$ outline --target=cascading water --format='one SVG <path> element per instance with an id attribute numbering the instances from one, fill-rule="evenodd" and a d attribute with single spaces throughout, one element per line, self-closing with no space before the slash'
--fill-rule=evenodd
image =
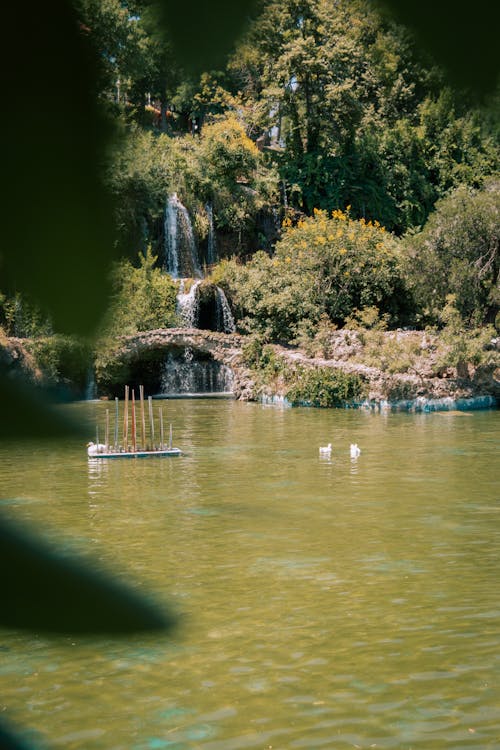
<path id="1" fill-rule="evenodd" d="M 197 359 L 191 348 L 186 348 L 177 356 L 169 352 L 162 367 L 161 386 L 161 395 L 167 396 L 218 395 L 227 395 L 232 393 L 233 387 L 233 374 L 230 368 L 223 364 L 214 360 Z"/>
<path id="2" fill-rule="evenodd" d="M 197 327 L 198 299 L 198 287 L 201 282 L 200 280 L 195 281 L 187 293 L 184 292 L 185 284 L 185 280 L 182 278 L 177 296 L 177 310 L 182 322 L 184 326 L 190 328 Z"/>
<path id="3" fill-rule="evenodd" d="M 213 285 L 204 286 L 201 294 L 202 273 L 200 269 L 193 227 L 187 210 L 174 192 L 167 200 L 164 223 L 165 237 L 165 267 L 168 273 L 179 282 L 177 297 L 177 313 L 184 328 L 202 328 L 233 334 L 236 329 L 233 317 L 226 297 L 222 289 Z M 187 347 L 180 353 L 169 353 L 162 366 L 161 385 L 163 395 L 185 395 L 230 394 L 233 389 L 233 373 L 229 367 L 212 359 L 206 359 Z M 212 205 L 207 204 L 206 208 L 209 224 L 207 255 L 207 264 L 213 264 L 217 259 Z M 187 292 L 185 290 L 190 279 L 191 284 Z"/>
<path id="4" fill-rule="evenodd" d="M 224 292 L 220 287 L 216 287 L 217 321 L 217 330 L 220 330 L 226 333 L 233 333 L 237 330 L 235 324 L 228 301 Z"/>
<path id="5" fill-rule="evenodd" d="M 166 204 L 164 222 L 165 248 L 165 265 L 167 271 L 174 279 L 190 277 L 201 278 L 202 274 L 199 264 L 195 239 L 192 224 L 187 209 L 181 202 L 175 192 L 169 196 Z"/>
<path id="6" fill-rule="evenodd" d="M 87 373 L 87 380 L 85 388 L 85 400 L 95 400 L 97 395 L 97 390 L 95 378 L 95 372 L 93 366 L 89 366 Z"/>
<path id="7" fill-rule="evenodd" d="M 208 238 L 207 247 L 207 262 L 209 266 L 215 263 L 217 259 L 216 242 L 213 214 L 213 208 L 211 204 L 206 204 L 205 207 L 209 222 Z"/>

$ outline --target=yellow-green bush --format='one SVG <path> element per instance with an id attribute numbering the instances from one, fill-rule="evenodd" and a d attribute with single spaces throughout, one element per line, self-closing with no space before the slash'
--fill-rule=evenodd
<path id="1" fill-rule="evenodd" d="M 258 332 L 276 340 L 291 341 L 301 334 L 304 320 L 316 326 L 324 315 L 335 325 L 342 325 L 355 308 L 376 307 L 393 322 L 404 313 L 407 303 L 401 278 L 398 240 L 377 223 L 350 219 L 349 211 L 334 210 L 330 215 L 317 209 L 312 217 L 300 219 L 294 226 L 289 219 L 284 222 L 282 239 L 277 243 L 273 258 L 262 252 L 257 253 L 246 266 L 230 260 L 217 273 L 217 278 L 230 298 L 238 318 L 241 331 Z"/>

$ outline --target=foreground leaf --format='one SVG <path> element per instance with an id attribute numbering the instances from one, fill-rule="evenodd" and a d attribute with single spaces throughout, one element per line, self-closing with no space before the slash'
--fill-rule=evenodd
<path id="1" fill-rule="evenodd" d="M 57 634 L 102 635 L 106 634 L 116 636 L 145 631 L 166 631 L 176 623 L 171 614 L 161 609 L 147 597 L 90 564 L 86 560 L 60 553 L 30 532 L 21 528 L 10 520 L 0 519 L 0 588 L 2 603 L 0 614 L 0 627 Z"/>

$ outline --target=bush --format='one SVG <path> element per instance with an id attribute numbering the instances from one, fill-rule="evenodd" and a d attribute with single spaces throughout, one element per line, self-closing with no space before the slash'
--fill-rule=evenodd
<path id="1" fill-rule="evenodd" d="M 38 307 L 30 302 L 26 296 L 22 296 L 18 293 L 13 297 L 7 297 L 0 292 L 0 322 L 7 336 L 22 338 L 31 338 L 41 336 L 49 336 L 52 332 L 52 327 L 50 322 L 47 317 L 42 314 Z"/>
<path id="2" fill-rule="evenodd" d="M 455 368 L 459 377 L 467 378 L 470 376 L 469 365 L 476 366 L 499 366 L 499 361 L 498 353 L 489 347 L 491 340 L 495 335 L 495 330 L 493 326 L 485 326 L 478 328 L 465 328 L 459 311 L 455 306 L 455 295 L 448 295 L 440 319 L 444 326 L 437 340 L 436 365 L 438 371 L 451 367 Z"/>
<path id="3" fill-rule="evenodd" d="M 473 325 L 494 321 L 500 306 L 499 281 L 500 259 L 499 253 L 500 235 L 500 181 L 489 181 L 481 191 L 461 186 L 436 205 L 436 209 L 420 232 L 408 234 L 404 241 L 404 263 L 406 280 L 417 305 L 421 321 L 437 325 L 449 294 L 455 295 L 455 306 L 466 324 Z"/>
<path id="4" fill-rule="evenodd" d="M 90 343 L 76 337 L 57 335 L 40 337 L 26 341 L 26 348 L 32 355 L 36 365 L 42 372 L 47 383 L 51 385 L 62 385 L 70 389 L 76 395 L 83 395 L 87 384 L 88 374 L 93 358 L 92 349 Z"/>
<path id="5" fill-rule="evenodd" d="M 326 313 L 322 313 L 317 325 L 308 320 L 301 320 L 297 327 L 297 336 L 294 343 L 310 357 L 321 357 L 327 359 L 332 356 L 332 337 L 338 326 L 332 323 Z"/>
<path id="6" fill-rule="evenodd" d="M 324 367 L 307 369 L 299 367 L 294 374 L 294 383 L 286 392 L 286 398 L 294 405 L 307 404 L 318 407 L 333 407 L 342 406 L 362 399 L 365 394 L 365 388 L 362 378 L 358 375 Z"/>
<path id="7" fill-rule="evenodd" d="M 354 308 L 375 306 L 393 322 L 402 314 L 407 303 L 402 282 L 398 241 L 377 223 L 351 220 L 348 212 L 334 211 L 330 217 L 323 211 L 315 211 L 313 217 L 299 220 L 295 227 L 286 219 L 282 239 L 277 243 L 275 255 L 271 258 L 263 252 L 257 252 L 248 264 L 242 265 L 234 260 L 226 263 L 217 273 L 218 282 L 224 289 L 236 313 L 239 328 L 244 332 L 257 332 L 276 341 L 292 341 L 303 334 L 308 322 L 312 334 L 322 319 L 338 326 L 344 323 Z"/>
<path id="8" fill-rule="evenodd" d="M 177 288 L 171 277 L 155 266 L 157 259 L 148 247 L 146 255 L 138 254 L 138 267 L 134 267 L 129 261 L 124 260 L 116 265 L 113 273 L 114 291 L 102 333 L 105 338 L 136 333 L 142 331 L 175 326 L 177 322 L 176 313 L 176 300 Z"/>

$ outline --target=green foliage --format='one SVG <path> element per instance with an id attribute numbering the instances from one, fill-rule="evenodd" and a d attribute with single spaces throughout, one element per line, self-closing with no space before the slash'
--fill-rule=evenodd
<path id="1" fill-rule="evenodd" d="M 239 328 L 245 332 L 257 332 L 275 340 L 291 341 L 304 334 L 304 326 L 308 326 L 311 332 L 319 323 L 342 324 L 356 307 L 378 306 L 383 313 L 395 319 L 404 309 L 406 303 L 401 281 L 399 253 L 397 240 L 376 223 L 351 220 L 348 213 L 337 210 L 329 216 L 324 211 L 315 211 L 313 218 L 303 218 L 293 227 L 290 220 L 286 220 L 282 239 L 276 244 L 276 253 L 272 258 L 262 252 L 256 253 L 248 264 L 242 265 L 233 260 L 221 265 L 216 274 L 217 282 L 224 287 L 237 317 Z"/>
<path id="2" fill-rule="evenodd" d="M 349 209 L 345 212 L 336 209 L 330 216 L 324 211 L 315 210 L 313 217 L 300 220 L 297 225 L 288 227 L 276 248 L 275 262 L 279 265 L 291 266 L 307 284 L 306 292 L 322 312 L 326 312 L 332 322 L 342 324 L 354 308 L 377 305 L 382 312 L 397 315 L 404 304 L 399 264 L 399 250 L 397 240 L 376 222 L 356 221 L 350 218 Z"/>
<path id="3" fill-rule="evenodd" d="M 252 368 L 257 369 L 265 356 L 263 349 L 266 342 L 261 336 L 254 334 L 247 337 L 242 347 L 242 357 L 244 364 Z"/>
<path id="4" fill-rule="evenodd" d="M 132 249 L 143 248 L 145 251 L 148 241 L 156 240 L 156 228 L 163 215 L 167 195 L 176 189 L 181 190 L 185 179 L 188 183 L 196 169 L 196 163 L 191 154 L 191 149 L 182 143 L 163 134 L 148 132 L 132 126 L 118 148 L 114 149 L 107 170 L 107 184 L 115 199 L 115 218 L 121 255 L 132 257 Z"/>
<path id="5" fill-rule="evenodd" d="M 139 254 L 138 259 L 139 264 L 136 268 L 128 261 L 124 260 L 115 266 L 113 277 L 114 292 L 103 330 L 103 339 L 112 339 L 117 336 L 131 334 L 141 331 L 174 326 L 177 322 L 175 313 L 176 305 L 176 286 L 171 277 L 155 266 L 157 259 L 148 247 L 146 255 Z"/>
<path id="6" fill-rule="evenodd" d="M 330 319 L 326 313 L 322 313 L 316 326 L 311 320 L 305 319 L 301 320 L 297 326 L 297 336 L 294 343 L 306 353 L 309 357 L 317 357 L 330 358 L 332 353 L 332 336 L 337 327 L 336 325 L 331 323 Z"/>
<path id="7" fill-rule="evenodd" d="M 131 121 L 135 120 L 144 123 L 147 110 L 146 93 L 163 101 L 168 87 L 174 87 L 178 81 L 178 70 L 171 52 L 171 45 L 159 22 L 158 11 L 154 4 L 133 0 L 127 2 L 120 0 L 75 0 L 83 36 L 96 60 L 98 74 L 94 83 L 101 100 L 115 115 L 119 114 Z"/>
<path id="8" fill-rule="evenodd" d="M 436 200 L 462 181 L 475 186 L 482 178 L 498 169 L 498 145 L 485 116 L 466 99 L 462 103 L 445 87 L 443 74 L 418 52 L 410 34 L 379 13 L 371 3 L 340 0 L 307 0 L 303 1 L 268 2 L 239 47 L 230 67 L 241 93 L 247 119 L 257 133 L 276 128 L 284 148 L 279 157 L 280 173 L 288 188 L 288 202 L 310 214 L 314 206 L 327 209 L 350 204 L 354 215 L 380 220 L 399 235 L 410 226 L 422 225 Z"/>
<path id="9" fill-rule="evenodd" d="M 500 184 L 496 181 L 488 181 L 480 191 L 462 186 L 438 203 L 435 211 L 421 231 L 408 234 L 404 241 L 405 273 L 408 285 L 412 292 L 422 320 L 438 324 L 448 294 L 455 295 L 455 306 L 466 323 L 476 325 L 486 321 L 494 322 L 500 304 L 499 285 L 500 258 L 499 254 L 500 234 Z"/>
<path id="10" fill-rule="evenodd" d="M 455 305 L 456 301 L 455 295 L 451 294 L 446 296 L 446 302 L 440 316 L 441 322 L 445 325 L 439 335 L 436 357 L 436 367 L 438 371 L 451 367 L 456 369 L 459 377 L 469 378 L 470 374 L 469 366 L 499 366 L 498 353 L 489 346 L 491 340 L 495 335 L 495 329 L 491 325 L 478 328 L 469 328 L 465 326 L 460 312 Z"/>
<path id="11" fill-rule="evenodd" d="M 84 394 L 89 370 L 93 359 L 91 343 L 76 337 L 57 335 L 53 335 L 46 337 L 40 337 L 26 341 L 26 348 L 33 355 L 36 366 L 41 370 L 47 385 L 63 386 L 67 392 L 75 397 L 80 397 Z"/>
<path id="12" fill-rule="evenodd" d="M 246 134 L 243 126 L 233 115 L 223 118 L 219 118 L 204 127 L 199 143 L 199 165 L 198 180 L 200 195 L 213 204 L 217 227 L 240 233 L 255 221 L 258 211 L 266 205 L 272 204 L 276 197 L 276 188 L 277 176 L 272 168 L 264 165 L 262 156 L 253 142 Z"/>
<path id="13" fill-rule="evenodd" d="M 31 338 L 41 336 L 46 336 L 52 333 L 52 327 L 50 321 L 41 312 L 38 306 L 29 301 L 19 293 L 10 298 L 0 293 L 0 321 L 7 336 L 23 338 Z"/>
<path id="14" fill-rule="evenodd" d="M 429 365 L 424 351 L 421 332 L 403 332 L 397 331 L 387 332 L 381 327 L 375 326 L 369 329 L 358 329 L 358 339 L 363 345 L 362 350 L 354 357 L 355 361 L 391 374 L 398 373 L 415 373 L 429 370 Z"/>
<path id="15" fill-rule="evenodd" d="M 269 340 L 289 341 L 295 338 L 297 325 L 303 318 L 314 319 L 320 312 L 314 302 L 308 299 L 304 280 L 295 272 L 287 262 L 278 268 L 278 262 L 259 250 L 245 266 L 234 259 L 224 262 L 216 275 L 225 291 L 236 319 L 238 329 L 245 333 L 257 333 Z"/>
<path id="16" fill-rule="evenodd" d="M 383 331 L 387 329 L 388 323 L 388 316 L 386 315 L 380 316 L 379 309 L 375 306 L 366 306 L 362 310 L 354 309 L 349 317 L 345 320 L 345 327 L 356 330 L 363 330 L 367 329 L 372 330 Z"/>
<path id="17" fill-rule="evenodd" d="M 276 175 L 273 168 L 265 165 L 262 156 L 241 125 L 234 117 L 220 118 L 204 127 L 200 137 L 186 135 L 173 138 L 161 133 L 146 132 L 133 126 L 120 148 L 115 149 L 107 171 L 107 184 L 115 197 L 117 226 L 122 255 L 130 255 L 130 248 L 145 247 L 149 240 L 158 256 L 162 250 L 163 233 L 162 226 L 166 197 L 175 191 L 190 211 L 199 240 L 205 239 L 208 232 L 208 222 L 205 211 L 206 202 L 212 204 L 217 231 L 236 233 L 239 237 L 245 231 L 253 228 L 259 211 L 275 202 Z"/>
<path id="18" fill-rule="evenodd" d="M 286 398 L 294 405 L 307 404 L 318 407 L 332 407 L 343 406 L 353 402 L 361 401 L 367 391 L 362 379 L 359 375 L 325 367 L 313 368 L 305 368 L 299 367 L 294 373 L 294 383 L 285 393 Z"/>
<path id="19" fill-rule="evenodd" d="M 253 142 L 248 138 L 242 125 L 233 117 L 219 119 L 204 128 L 201 148 L 201 152 L 207 172 L 208 179 L 216 183 L 220 182 L 226 185 L 233 185 L 238 182 L 251 180 L 259 159 L 259 151 Z"/>
<path id="20" fill-rule="evenodd" d="M 265 343 L 260 336 L 252 336 L 243 348 L 243 360 L 254 373 L 256 392 L 271 391 L 275 393 L 282 393 L 293 405 L 310 405 L 318 407 L 331 407 L 342 406 L 362 399 L 366 393 L 365 383 L 359 375 L 327 367 L 306 367 L 292 363 L 279 353 L 274 346 Z"/>

